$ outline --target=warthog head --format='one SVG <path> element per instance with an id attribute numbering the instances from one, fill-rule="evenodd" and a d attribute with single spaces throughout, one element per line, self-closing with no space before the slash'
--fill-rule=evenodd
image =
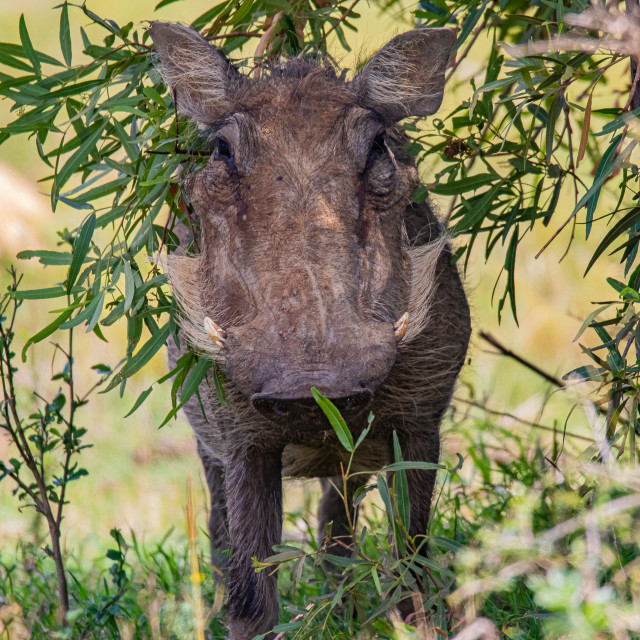
<path id="1" fill-rule="evenodd" d="M 205 168 L 185 177 L 184 191 L 200 222 L 200 253 L 195 257 L 170 257 L 167 269 L 184 312 L 183 327 L 191 344 L 226 367 L 232 385 L 269 419 L 283 424 L 311 414 L 315 405 L 310 393 L 312 386 L 333 400 L 347 419 L 363 414 L 376 390 L 387 378 L 402 349 L 424 329 L 429 297 L 429 269 L 433 269 L 438 255 L 409 245 L 404 213 L 418 184 L 416 168 L 402 148 L 408 141 L 396 123 L 404 117 L 432 115 L 441 104 L 445 70 L 456 36 L 448 29 L 415 30 L 395 37 L 349 82 L 326 63 L 294 59 L 265 66 L 259 79 L 243 76 L 199 34 L 178 24 L 152 23 L 151 34 L 159 56 L 164 79 L 175 92 L 178 110 L 194 119 L 212 142 L 210 158 Z"/>

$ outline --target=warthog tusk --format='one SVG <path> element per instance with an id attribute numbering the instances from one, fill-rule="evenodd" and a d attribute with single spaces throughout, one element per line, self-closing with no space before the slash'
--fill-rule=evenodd
<path id="1" fill-rule="evenodd" d="M 395 337 L 398 342 L 403 339 L 407 331 L 408 326 L 409 316 L 408 312 L 405 312 L 394 325 L 394 329 Z"/>
<path id="2" fill-rule="evenodd" d="M 216 347 L 220 348 L 224 348 L 227 336 L 226 332 L 208 317 L 204 317 L 204 328 L 207 334 L 211 341 Z"/>

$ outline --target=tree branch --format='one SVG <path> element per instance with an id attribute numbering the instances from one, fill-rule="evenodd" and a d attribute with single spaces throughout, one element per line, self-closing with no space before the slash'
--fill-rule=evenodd
<path id="1" fill-rule="evenodd" d="M 515 353 L 503 345 L 495 338 L 490 334 L 480 330 L 479 336 L 494 347 L 503 355 L 511 358 L 559 388 L 563 388 L 566 386 L 564 382 L 543 370 L 536 365 Z"/>

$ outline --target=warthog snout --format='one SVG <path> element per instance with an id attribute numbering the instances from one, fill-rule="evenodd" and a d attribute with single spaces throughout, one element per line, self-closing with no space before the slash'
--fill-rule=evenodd
<path id="1" fill-rule="evenodd" d="M 275 319 L 265 313 L 246 325 L 228 329 L 225 344 L 225 357 L 230 377 L 234 380 L 239 391 L 252 402 L 254 408 L 271 420 L 282 422 L 292 420 L 303 407 L 316 411 L 310 388 L 315 387 L 323 394 L 339 403 L 348 398 L 353 400 L 343 403 L 349 414 L 355 416 L 366 403 L 362 398 L 358 403 L 355 397 L 362 393 L 372 394 L 385 382 L 397 358 L 398 344 L 392 323 L 359 320 L 354 313 L 348 318 L 329 317 L 322 323 L 315 317 L 297 317 L 293 319 Z"/>

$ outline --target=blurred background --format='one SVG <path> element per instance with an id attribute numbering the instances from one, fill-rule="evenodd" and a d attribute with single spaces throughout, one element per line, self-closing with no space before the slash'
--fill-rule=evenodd
<path id="1" fill-rule="evenodd" d="M 623 279 L 621 266 L 604 256 L 585 278 L 582 274 L 600 238 L 593 234 L 587 246 L 580 231 L 569 259 L 561 261 L 571 234 L 570 227 L 560 234 L 537 260 L 534 256 L 556 230 L 562 215 L 547 228 L 540 226 L 520 244 L 516 271 L 519 327 L 506 310 L 499 325 L 493 290 L 502 266 L 500 252 L 486 264 L 480 247 L 475 253 L 464 278 L 472 307 L 474 334 L 468 363 L 462 374 L 452 415 L 445 422 L 443 448 L 467 458 L 460 427 L 467 411 L 478 411 L 462 400 L 478 401 L 498 412 L 511 414 L 497 419 L 501 426 L 528 434 L 527 439 L 548 442 L 550 435 L 543 430 L 532 430 L 517 419 L 561 428 L 575 398 L 569 393 L 555 394 L 552 386 L 535 373 L 511 359 L 497 355 L 496 350 L 478 336 L 481 330 L 492 334 L 499 342 L 556 377 L 586 363 L 574 337 L 591 309 L 590 302 L 612 298 L 604 273 Z M 157 539 L 174 527 L 183 532 L 186 476 L 192 475 L 196 488 L 200 527 L 206 523 L 206 501 L 203 479 L 190 428 L 181 417 L 158 429 L 171 404 L 167 385 L 157 387 L 142 408 L 125 420 L 138 394 L 166 372 L 165 356 L 158 356 L 129 383 L 122 399 L 116 390 L 99 396 L 79 413 L 79 424 L 86 427 L 92 448 L 84 453 L 83 462 L 90 476 L 71 485 L 65 523 L 65 543 L 79 553 L 94 554 L 108 544 L 108 530 L 115 525 L 126 532 L 132 529 L 141 540 Z M 54 215 L 50 209 L 46 183 L 39 183 L 49 172 L 37 155 L 34 143 L 17 136 L 0 145 L 0 262 L 3 268 L 0 283 L 4 291 L 10 280 L 4 269 L 14 263 L 24 275 L 24 289 L 51 286 L 62 273 L 32 261 L 17 261 L 14 255 L 22 249 L 55 249 L 58 229 L 76 226 L 82 213 L 60 206 Z M 35 47 L 44 52 L 59 55 L 58 14 L 48 0 L 25 0 L 0 3 L 0 42 L 19 42 L 18 21 L 23 12 Z M 392 21 L 379 19 L 379 9 L 362 3 L 358 33 L 347 32 L 352 52 L 346 55 L 336 44 L 335 52 L 345 68 L 353 68 L 359 59 L 371 54 L 396 33 L 412 27 L 409 2 L 401 5 Z M 188 22 L 203 11 L 202 1 L 186 0 L 169 5 L 154 14 L 155 0 L 89 2 L 89 8 L 122 24 L 153 19 Z M 94 383 L 89 367 L 101 361 L 114 367 L 125 354 L 125 329 L 117 324 L 104 329 L 108 345 L 77 329 L 79 385 L 88 388 Z M 0 544 L 9 544 L 34 526 L 34 514 L 28 510 L 18 512 L 8 481 L 0 484 Z M 33 346 L 19 382 L 25 394 L 39 385 L 48 388 L 51 370 L 55 365 L 49 340 Z M 464 60 L 448 86 L 441 112 L 472 95 L 471 79 L 483 85 L 484 71 L 471 55 Z M 51 302 L 31 303 L 18 324 L 20 344 L 50 321 Z M 316 488 L 316 483 L 292 483 L 286 493 L 288 505 L 299 505 Z M 78 40 L 73 54 L 81 56 L 78 29 L 84 21 L 80 11 L 70 11 L 72 37 Z M 588 435 L 588 425 L 574 413 L 568 424 L 575 431 Z M 510 455 L 490 432 L 485 435 L 497 455 Z M 437 208 L 445 214 L 451 204 L 447 197 L 434 198 Z M 11 456 L 6 439 L 0 433 L 0 459 Z M 12 119 L 6 103 L 0 102 L 0 123 Z M 604 186 L 599 206 L 604 208 L 613 196 Z M 425 182 L 436 167 L 421 166 Z M 628 87 L 628 78 L 620 78 L 620 88 Z M 489 43 L 478 40 L 476 48 L 489 47 Z"/>

